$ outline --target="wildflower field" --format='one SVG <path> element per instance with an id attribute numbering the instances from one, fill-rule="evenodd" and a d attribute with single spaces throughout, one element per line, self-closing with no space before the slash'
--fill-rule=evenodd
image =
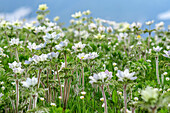
<path id="1" fill-rule="evenodd" d="M 62 23 L 58 23 L 59 17 L 55 17 L 53 21 L 46 17 L 49 13 L 48 7 L 44 4 L 40 4 L 37 13 L 37 22 L 29 22 L 17 20 L 13 22 L 8 21 L 4 19 L 0 19 L 0 113 L 170 113 L 170 56 L 170 25 L 169 30 L 165 28 L 163 22 L 157 23 L 150 21 L 143 23 L 136 22 L 130 23 L 124 22 L 118 23 L 114 21 L 105 20 L 91 17 L 89 10 L 82 12 L 77 12 L 71 15 L 70 25 L 66 27 Z"/>

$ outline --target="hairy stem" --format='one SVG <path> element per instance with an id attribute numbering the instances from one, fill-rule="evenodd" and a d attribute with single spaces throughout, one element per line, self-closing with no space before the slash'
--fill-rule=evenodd
<path id="1" fill-rule="evenodd" d="M 103 83 L 101 87 L 102 89 L 102 93 L 104 100 L 105 105 L 104 108 L 104 110 L 105 108 L 104 113 L 108 113 L 107 108 L 107 103 L 106 96 L 104 91 L 104 87 Z"/>

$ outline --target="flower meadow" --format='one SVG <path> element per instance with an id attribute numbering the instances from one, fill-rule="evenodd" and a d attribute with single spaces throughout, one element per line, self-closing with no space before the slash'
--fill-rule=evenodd
<path id="1" fill-rule="evenodd" d="M 17 20 L 13 22 L 10 22 L 4 19 L 0 19 L 0 112 L 3 113 L 169 113 L 170 111 L 170 54 L 170 27 L 165 29 L 163 22 L 157 23 L 150 21 L 143 23 L 135 22 L 131 23 L 123 22 L 119 23 L 98 18 L 94 18 L 90 16 L 91 12 L 89 10 L 81 12 L 77 12 L 71 15 L 70 25 L 65 27 L 63 23 L 58 22 L 59 18 L 58 16 L 51 20 L 46 17 L 49 13 L 48 7 L 45 3 L 38 6 L 37 17 L 37 21 L 29 22 Z"/>

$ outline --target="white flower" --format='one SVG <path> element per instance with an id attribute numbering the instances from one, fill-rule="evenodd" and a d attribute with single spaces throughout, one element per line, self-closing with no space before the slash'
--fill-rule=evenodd
<path id="1" fill-rule="evenodd" d="M 127 38 L 128 34 L 126 33 L 119 33 L 119 35 L 117 37 L 119 42 L 123 40 L 121 39 Z"/>
<path id="2" fill-rule="evenodd" d="M 86 60 L 87 59 L 87 55 L 84 53 L 80 53 L 76 56 L 81 60 Z"/>
<path id="3" fill-rule="evenodd" d="M 101 35 L 100 33 L 96 35 L 93 36 L 98 39 L 102 39 L 106 36 L 105 35 Z"/>
<path id="4" fill-rule="evenodd" d="M 39 98 L 41 99 L 39 100 L 44 101 L 44 98 L 42 97 Z"/>
<path id="5" fill-rule="evenodd" d="M 167 91 L 170 91 L 170 88 L 168 88 Z"/>
<path id="6" fill-rule="evenodd" d="M 113 63 L 113 66 L 116 66 L 117 64 L 118 63 Z"/>
<path id="7" fill-rule="evenodd" d="M 26 23 L 24 27 L 25 28 L 29 30 L 29 31 L 35 29 L 35 25 L 34 27 L 33 24 Z"/>
<path id="8" fill-rule="evenodd" d="M 80 93 L 83 95 L 85 95 L 87 93 L 84 91 Z"/>
<path id="9" fill-rule="evenodd" d="M 3 86 L 0 88 L 3 90 L 5 90 L 5 87 Z"/>
<path id="10" fill-rule="evenodd" d="M 38 8 L 38 9 L 43 11 L 49 8 L 47 6 L 46 4 L 40 4 Z"/>
<path id="11" fill-rule="evenodd" d="M 23 43 L 23 41 L 19 41 L 19 38 L 15 39 L 16 38 L 12 38 L 10 42 L 9 40 L 10 45 L 18 45 Z"/>
<path id="12" fill-rule="evenodd" d="M 85 11 L 83 11 L 83 14 L 86 15 L 90 15 L 91 13 L 91 11 L 89 10 Z"/>
<path id="13" fill-rule="evenodd" d="M 49 43 L 56 42 L 60 37 L 61 36 L 55 33 L 57 32 L 54 32 L 50 34 L 48 33 L 47 32 L 45 36 L 43 36 L 43 40 L 47 43 Z"/>
<path id="14" fill-rule="evenodd" d="M 146 25 L 150 25 L 154 23 L 154 20 L 150 21 L 145 22 Z"/>
<path id="15" fill-rule="evenodd" d="M 57 97 L 61 100 L 62 98 L 62 96 Z"/>
<path id="16" fill-rule="evenodd" d="M 3 85 L 4 84 L 3 80 L 0 84 Z"/>
<path id="17" fill-rule="evenodd" d="M 118 91 L 118 94 L 121 95 L 123 95 L 121 94 L 123 93 Z"/>
<path id="18" fill-rule="evenodd" d="M 105 32 L 105 27 L 103 26 L 99 26 L 98 29 L 99 33 L 101 33 Z"/>
<path id="19" fill-rule="evenodd" d="M 146 101 L 147 103 L 149 100 L 150 99 L 155 99 L 155 101 L 158 97 L 158 90 L 156 88 L 148 87 L 146 88 L 144 89 L 146 90 L 142 90 L 141 93 L 142 99 Z"/>
<path id="20" fill-rule="evenodd" d="M 5 94 L 0 93 L 0 98 Z"/>
<path id="21" fill-rule="evenodd" d="M 102 106 L 103 108 L 105 105 L 105 103 L 103 103 Z"/>
<path id="22" fill-rule="evenodd" d="M 27 88 L 31 86 L 35 86 L 38 82 L 38 79 L 34 77 L 31 78 L 33 79 L 27 78 L 27 80 L 22 82 L 21 82 L 25 88 L 26 86 Z"/>
<path id="23" fill-rule="evenodd" d="M 146 60 L 147 62 L 151 62 L 151 60 Z"/>
<path id="24" fill-rule="evenodd" d="M 104 98 L 100 98 L 100 101 L 104 101 Z"/>
<path id="25" fill-rule="evenodd" d="M 137 101 L 138 101 L 138 97 L 134 97 L 134 100 Z"/>
<path id="26" fill-rule="evenodd" d="M 56 106 L 56 104 L 54 103 L 49 104 L 52 106 Z"/>
<path id="27" fill-rule="evenodd" d="M 118 67 L 114 67 L 114 70 L 117 71 L 118 69 Z"/>
<path id="28" fill-rule="evenodd" d="M 160 52 L 162 49 L 163 48 L 158 46 L 155 48 L 154 46 L 153 49 L 155 52 Z"/>
<path id="29" fill-rule="evenodd" d="M 61 85 L 61 87 L 64 87 L 64 85 Z"/>
<path id="30" fill-rule="evenodd" d="M 79 10 L 79 12 L 75 12 L 77 13 L 70 15 L 74 18 L 79 18 L 83 15 L 82 14 Z"/>
<path id="31" fill-rule="evenodd" d="M 107 28 L 107 32 L 109 33 L 113 32 L 113 28 L 110 26 L 108 27 Z"/>
<path id="32" fill-rule="evenodd" d="M 89 59 L 94 59 L 99 56 L 97 53 L 98 52 L 93 52 L 91 53 L 90 53 L 86 55 L 88 58 Z"/>
<path id="33" fill-rule="evenodd" d="M 155 24 L 155 28 L 158 30 L 163 30 L 164 28 L 164 22 L 159 22 L 161 23 Z"/>
<path id="34" fill-rule="evenodd" d="M 165 72 L 162 74 L 166 76 L 166 75 L 169 73 Z"/>
<path id="35" fill-rule="evenodd" d="M 97 25 L 93 23 L 91 23 L 88 27 L 90 31 L 94 32 L 93 31 L 97 28 Z"/>
<path id="36" fill-rule="evenodd" d="M 72 49 L 73 49 L 77 52 L 78 50 L 78 52 L 83 50 L 83 49 L 86 45 L 87 44 L 82 44 L 82 42 L 78 42 L 80 43 L 75 43 L 73 47 L 72 45 Z"/>
<path id="37" fill-rule="evenodd" d="M 58 57 L 59 53 L 59 52 L 54 53 L 56 52 L 50 52 L 52 53 L 48 53 L 47 55 L 49 59 L 56 58 Z"/>
<path id="38" fill-rule="evenodd" d="M 166 77 L 166 80 L 169 81 L 169 77 Z"/>
<path id="39" fill-rule="evenodd" d="M 24 71 L 25 70 L 20 68 L 22 67 L 17 67 L 19 68 L 14 68 L 13 71 L 15 74 L 22 74 Z"/>
<path id="40" fill-rule="evenodd" d="M 164 50 L 163 52 L 166 53 L 162 55 L 165 57 L 170 58 L 170 50 L 168 51 Z"/>
<path id="41" fill-rule="evenodd" d="M 84 96 L 80 96 L 80 99 L 84 99 Z"/>
<path id="42" fill-rule="evenodd" d="M 137 78 L 138 77 L 134 77 L 132 76 L 136 73 L 135 72 L 129 73 L 129 69 L 125 69 L 125 71 L 124 72 L 119 70 L 118 71 L 116 75 L 119 79 L 117 80 L 122 81 L 125 79 L 132 80 L 136 80 Z"/>

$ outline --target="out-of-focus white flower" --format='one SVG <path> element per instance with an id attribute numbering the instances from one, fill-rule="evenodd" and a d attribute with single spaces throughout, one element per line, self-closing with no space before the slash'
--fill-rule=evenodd
<path id="1" fill-rule="evenodd" d="M 97 52 L 94 52 L 87 54 L 88 59 L 94 59 L 98 57 L 99 55 L 98 56 Z"/>
<path id="2" fill-rule="evenodd" d="M 3 80 L 0 84 L 3 85 L 4 84 Z"/>
<path id="3" fill-rule="evenodd" d="M 114 67 L 114 70 L 117 71 L 118 69 L 118 67 Z"/>
<path id="4" fill-rule="evenodd" d="M 60 17 L 58 16 L 57 16 L 52 20 L 57 21 L 58 21 Z"/>
<path id="5" fill-rule="evenodd" d="M 56 104 L 54 103 L 49 104 L 52 106 L 56 106 Z"/>
<path id="6" fill-rule="evenodd" d="M 47 55 L 49 59 L 56 58 L 58 57 L 59 53 L 59 52 L 54 53 L 56 52 L 50 52 L 52 53 L 48 53 Z"/>
<path id="7" fill-rule="evenodd" d="M 30 86 L 34 86 L 38 83 L 38 79 L 34 77 L 31 78 L 33 79 L 27 78 L 27 80 L 20 83 L 24 84 L 22 85 L 25 87 L 29 88 Z"/>
<path id="8" fill-rule="evenodd" d="M 143 90 L 141 92 L 142 99 L 147 102 L 151 99 L 157 100 L 158 96 L 158 90 L 156 88 L 148 87 Z"/>
<path id="9" fill-rule="evenodd" d="M 163 52 L 166 53 L 162 55 L 165 57 L 170 58 L 170 50 L 168 51 L 164 50 Z"/>
<path id="10" fill-rule="evenodd" d="M 35 25 L 34 27 L 33 24 L 26 23 L 25 26 L 22 26 L 25 28 L 29 30 L 29 31 L 35 29 Z"/>
<path id="11" fill-rule="evenodd" d="M 75 12 L 77 13 L 70 15 L 74 18 L 79 18 L 83 15 L 82 14 L 79 10 L 79 12 Z"/>
<path id="12" fill-rule="evenodd" d="M 118 91 L 118 94 L 121 95 L 123 95 L 121 94 L 123 93 Z"/>
<path id="13" fill-rule="evenodd" d="M 91 13 L 91 11 L 89 10 L 85 11 L 83 11 L 83 14 L 86 15 L 90 15 Z"/>
<path id="14" fill-rule="evenodd" d="M 105 105 L 105 103 L 103 103 L 102 106 L 103 108 Z"/>
<path id="15" fill-rule="evenodd" d="M 80 93 L 83 95 L 85 95 L 87 93 L 84 91 Z"/>
<path id="16" fill-rule="evenodd" d="M 104 100 L 103 96 L 101 99 L 100 97 L 100 101 L 104 101 Z"/>
<path id="17" fill-rule="evenodd" d="M 107 80 L 111 79 L 112 77 L 112 72 L 109 72 L 107 69 L 105 72 L 101 72 L 97 74 L 93 74 L 93 76 L 90 76 L 89 79 L 90 79 L 89 83 L 93 84 L 93 83 L 98 81 L 105 82 L 105 79 L 108 78 Z"/>
<path id="18" fill-rule="evenodd" d="M 169 73 L 165 72 L 162 74 L 166 76 L 166 75 Z"/>
<path id="19" fill-rule="evenodd" d="M 164 22 L 159 22 L 161 23 L 155 24 L 155 28 L 158 30 L 163 30 L 164 28 Z"/>
<path id="20" fill-rule="evenodd" d="M 62 96 L 57 97 L 61 100 L 62 98 Z"/>
<path id="21" fill-rule="evenodd" d="M 80 96 L 80 99 L 84 99 L 84 96 Z"/>
<path id="22" fill-rule="evenodd" d="M 5 90 L 5 87 L 3 86 L 0 88 L 3 90 Z"/>
<path id="23" fill-rule="evenodd" d="M 135 72 L 129 73 L 129 69 L 125 69 L 125 71 L 124 72 L 119 70 L 118 71 L 116 75 L 119 79 L 117 80 L 122 81 L 125 79 L 132 80 L 136 80 L 137 78 L 138 77 L 134 77 L 132 76 L 136 73 Z"/>
<path id="24" fill-rule="evenodd" d="M 154 23 L 154 20 L 150 21 L 145 22 L 146 25 L 150 25 Z"/>
<path id="25" fill-rule="evenodd" d="M 39 100 L 44 101 L 44 98 L 42 97 L 39 98 L 41 99 Z"/>
<path id="26" fill-rule="evenodd" d="M 75 43 L 73 47 L 72 45 L 72 49 L 73 49 L 77 52 L 82 51 L 82 50 L 86 45 L 87 44 L 82 44 L 82 42 L 78 42 L 80 43 Z"/>
<path id="27" fill-rule="evenodd" d="M 151 62 L 151 60 L 146 60 L 147 62 Z"/>
<path id="28" fill-rule="evenodd" d="M 98 32 L 101 33 L 105 32 L 105 27 L 103 26 L 99 26 L 98 28 Z"/>
<path id="29" fill-rule="evenodd" d="M 168 88 L 167 91 L 170 91 L 170 88 Z"/>
<path id="30" fill-rule="evenodd" d="M 40 4 L 38 8 L 38 10 L 39 10 L 43 11 L 48 9 L 48 8 L 46 4 Z"/>
<path id="31" fill-rule="evenodd" d="M 110 26 L 108 27 L 107 28 L 107 32 L 109 33 L 113 32 L 113 28 Z"/>
<path id="32" fill-rule="evenodd" d="M 166 80 L 169 81 L 169 77 L 166 77 Z"/>
<path id="33" fill-rule="evenodd" d="M 119 33 L 119 35 L 117 37 L 119 42 L 123 40 L 121 39 L 127 38 L 128 34 L 126 33 Z"/>
<path id="34" fill-rule="evenodd" d="M 163 48 L 158 46 L 155 48 L 154 46 L 153 49 L 155 52 L 160 52 L 162 49 Z"/>
<path id="35" fill-rule="evenodd" d="M 59 39 L 60 36 L 55 33 L 57 32 L 54 32 L 50 34 L 48 33 L 47 32 L 45 36 L 43 36 L 43 38 L 46 43 L 50 43 L 55 42 Z"/>
<path id="36" fill-rule="evenodd" d="M 138 101 L 138 97 L 134 97 L 134 100 L 137 101 Z"/>
<path id="37" fill-rule="evenodd" d="M 0 93 L 0 98 L 5 94 Z"/>
<path id="38" fill-rule="evenodd" d="M 91 23 L 88 27 L 90 31 L 94 32 L 93 31 L 97 28 L 97 25 L 93 23 Z"/>
<path id="39" fill-rule="evenodd" d="M 60 42 L 58 46 L 57 44 L 55 47 L 57 50 L 62 50 L 62 48 L 67 46 L 69 42 L 67 39 L 65 40 Z"/>
<path id="40" fill-rule="evenodd" d="M 93 36 L 98 39 L 102 39 L 106 36 L 105 35 L 101 35 L 100 33 L 96 35 Z"/>
<path id="41" fill-rule="evenodd" d="M 61 87 L 64 87 L 64 85 L 61 85 Z"/>
<path id="42" fill-rule="evenodd" d="M 15 74 L 22 74 L 24 71 L 25 70 L 20 68 L 22 67 L 17 67 L 19 68 L 14 68 L 13 71 Z"/>
<path id="43" fill-rule="evenodd" d="M 12 38 L 10 42 L 9 40 L 10 45 L 18 45 L 23 43 L 23 41 L 19 41 L 19 38 L 15 39 L 16 38 Z"/>
<path id="44" fill-rule="evenodd" d="M 84 53 L 80 53 L 76 56 L 81 60 L 86 60 L 88 58 L 86 54 Z"/>

